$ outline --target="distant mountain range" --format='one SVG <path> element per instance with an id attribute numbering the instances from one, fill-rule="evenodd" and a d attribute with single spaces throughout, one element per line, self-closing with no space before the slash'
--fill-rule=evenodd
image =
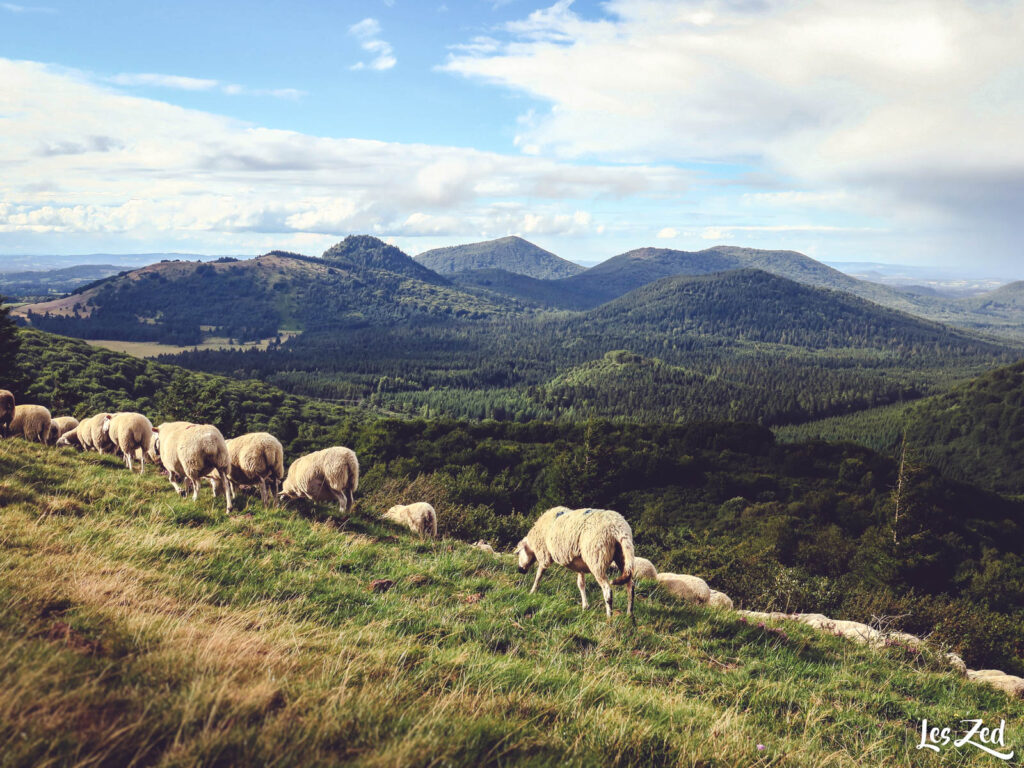
<path id="1" fill-rule="evenodd" d="M 413 259 L 399 249 L 371 236 L 349 236 L 317 258 L 276 251 L 251 259 L 221 258 L 213 262 L 166 260 L 82 287 L 68 297 L 19 308 L 20 316 L 36 315 L 35 324 L 52 331 L 98 338 L 174 341 L 187 344 L 207 333 L 248 339 L 274 336 L 279 329 L 304 330 L 404 322 L 414 318 L 435 321 L 527 312 L 540 308 L 580 311 L 599 307 L 649 285 L 659 288 L 631 296 L 629 304 L 646 303 L 663 315 L 673 301 L 683 306 L 703 282 L 665 279 L 755 270 L 802 285 L 839 292 L 828 300 L 841 303 L 854 296 L 884 308 L 956 326 L 1024 335 L 1024 284 L 1013 284 L 987 294 L 956 300 L 924 290 L 909 292 L 857 279 L 799 253 L 721 246 L 693 252 L 645 247 L 620 254 L 586 270 L 517 237 L 429 251 Z M 817 294 L 788 290 L 794 316 L 800 313 L 800 302 L 810 302 Z M 740 314 L 717 317 L 722 324 L 735 326 L 751 309 L 729 305 Z M 572 276 L 551 279 L 536 275 L 567 272 Z M 778 284 L 766 282 L 759 287 L 772 291 Z M 748 275 L 730 280 L 763 281 Z M 768 297 L 750 300 L 765 305 Z"/>
<path id="2" fill-rule="evenodd" d="M 568 277 L 583 272 L 586 268 L 561 258 L 517 236 L 510 236 L 489 241 L 435 249 L 422 253 L 415 257 L 417 262 L 442 275 L 451 275 L 467 271 L 499 269 L 515 274 L 539 279 L 550 280 Z"/>

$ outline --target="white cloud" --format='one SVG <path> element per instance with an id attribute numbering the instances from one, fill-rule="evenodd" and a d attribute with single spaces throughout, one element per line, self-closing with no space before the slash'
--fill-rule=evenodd
<path id="1" fill-rule="evenodd" d="M 361 61 L 352 65 L 350 69 L 359 70 L 367 68 L 380 71 L 389 70 L 397 64 L 397 60 L 393 54 L 393 49 L 391 45 L 380 37 L 382 31 L 379 22 L 373 18 L 367 18 L 349 27 L 349 34 L 359 40 L 361 48 L 367 52 L 373 54 L 373 58 L 368 62 Z"/>
<path id="2" fill-rule="evenodd" d="M 323 137 L 266 128 L 133 95 L 99 84 L 86 75 L 35 63 L 0 59 L 0 135 L 0 168 L 0 242 L 12 242 L 11 235 L 116 235 L 125 239 L 154 242 L 172 237 L 231 250 L 231 243 L 276 244 L 361 231 L 404 236 L 446 233 L 454 236 L 503 235 L 511 232 L 569 234 L 604 230 L 586 208 L 593 201 L 618 201 L 671 196 L 686 188 L 690 174 L 683 170 L 650 166 L 583 166 L 453 147 Z M 61 120 L 53 120 L 53 104 L 61 104 Z"/>
<path id="3" fill-rule="evenodd" d="M 1024 47 L 1020 43 L 1024 3 L 947 0 L 863 0 L 854 4 L 832 0 L 704 0 L 696 4 L 667 0 L 608 0 L 598 18 L 588 18 L 564 0 L 503 28 L 507 39 L 496 48 L 470 45 L 452 50 L 444 70 L 517 90 L 549 106 L 520 121 L 515 143 L 525 154 L 638 162 L 707 161 L 741 164 L 773 179 L 798 183 L 808 197 L 746 202 L 827 207 L 824 200 L 845 193 L 874 212 L 907 227 L 956 229 L 1016 256 L 1021 234 L 1019 207 L 1024 191 Z"/>
<path id="4" fill-rule="evenodd" d="M 241 95 L 271 96 L 277 98 L 296 100 L 304 95 L 303 91 L 291 88 L 277 89 L 255 89 L 237 84 L 225 83 L 215 79 L 153 73 L 123 73 L 107 78 L 107 82 L 122 86 L 131 87 L 136 86 L 165 88 L 189 91 L 207 91 L 218 90 L 227 95 Z"/>
<path id="5" fill-rule="evenodd" d="M 39 13 L 51 15 L 57 13 L 56 9 L 50 7 L 28 6 L 4 2 L 0 4 L 0 8 L 9 12 L 17 14 L 22 14 Z"/>
<path id="6" fill-rule="evenodd" d="M 671 227 L 667 227 L 660 230 L 657 234 L 657 238 L 662 239 L 672 239 L 676 238 L 679 234 L 678 230 Z"/>

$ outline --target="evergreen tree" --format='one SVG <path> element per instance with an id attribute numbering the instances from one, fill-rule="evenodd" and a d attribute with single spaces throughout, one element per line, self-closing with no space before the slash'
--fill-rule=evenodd
<path id="1" fill-rule="evenodd" d="M 15 390 L 16 394 L 21 388 L 21 378 L 17 366 L 16 359 L 20 346 L 20 341 L 15 323 L 10 316 L 10 309 L 3 304 L 4 299 L 0 295 L 0 383 L 3 387 Z"/>

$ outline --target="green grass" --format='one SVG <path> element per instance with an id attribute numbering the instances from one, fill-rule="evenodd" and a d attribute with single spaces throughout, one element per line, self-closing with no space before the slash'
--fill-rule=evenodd
<path id="1" fill-rule="evenodd" d="M 152 473 L 133 477 L 112 458 L 61 452 L 12 440 L 0 443 L 0 689 L 0 766 L 91 765 L 296 765 L 435 766 L 446 765 L 787 766 L 990 765 L 993 758 L 965 747 L 937 756 L 915 749 L 920 718 L 955 727 L 964 716 L 1007 721 L 1007 746 L 1024 747 L 1024 703 L 945 671 L 931 654 L 914 658 L 895 648 L 876 652 L 789 622 L 778 631 L 742 621 L 737 614 L 676 603 L 648 584 L 638 588 L 635 626 L 620 611 L 608 622 L 591 584 L 592 608 L 582 613 L 571 575 L 554 569 L 534 596 L 509 558 L 494 558 L 454 540 L 421 541 L 375 519 L 384 499 L 365 499 L 351 518 L 264 508 L 249 498 L 228 518 L 206 489 L 197 504 L 175 497 L 166 480 Z M 391 579 L 395 586 L 383 593 L 370 590 L 373 579 Z"/>

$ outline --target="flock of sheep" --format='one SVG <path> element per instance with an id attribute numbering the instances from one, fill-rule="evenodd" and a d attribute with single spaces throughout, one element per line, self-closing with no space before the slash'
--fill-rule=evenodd
<path id="1" fill-rule="evenodd" d="M 40 443 L 120 455 L 131 472 L 137 458 L 141 474 L 147 460 L 162 468 L 178 495 L 191 495 L 197 501 L 203 479 L 209 480 L 215 497 L 223 493 L 228 514 L 233 510 L 233 499 L 239 488 L 258 488 L 263 504 L 302 498 L 315 502 L 336 502 L 342 514 L 353 507 L 359 478 L 359 464 L 354 451 L 338 445 L 299 457 L 284 472 L 284 452 L 280 441 L 267 432 L 250 433 L 226 440 L 216 426 L 177 421 L 154 426 L 146 416 L 136 412 L 98 413 L 79 422 L 71 417 L 52 418 L 48 409 L 39 405 L 15 405 L 13 393 L 0 389 L 0 437 L 17 436 Z M 555 562 L 575 572 L 584 610 L 588 605 L 585 590 L 585 574 L 592 574 L 602 590 L 607 616 L 612 614 L 612 583 L 627 585 L 627 615 L 632 615 L 634 577 L 683 579 L 686 585 L 669 581 L 669 591 L 702 602 L 709 602 L 710 591 L 701 579 L 657 573 L 649 561 L 635 557 L 631 530 L 627 521 L 615 511 L 556 507 L 543 514 L 515 549 L 523 573 L 535 562 L 538 569 L 531 592 L 535 592 L 544 571 Z M 425 501 L 392 507 L 382 516 L 423 536 L 437 537 L 437 516 L 434 507 Z M 607 576 L 609 567 L 617 567 L 621 576 L 611 583 Z"/>
<path id="2" fill-rule="evenodd" d="M 226 440 L 215 426 L 170 421 L 154 427 L 144 415 L 130 412 L 97 414 L 80 422 L 71 417 L 52 418 L 48 409 L 38 405 L 16 405 L 13 393 L 0 388 L 0 438 L 18 437 L 52 446 L 69 446 L 122 456 L 130 472 L 137 458 L 141 474 L 147 459 L 161 467 L 180 496 L 191 491 L 196 501 L 203 478 L 209 480 L 215 497 L 223 492 L 227 511 L 231 512 L 236 488 L 257 488 L 264 505 L 303 498 L 315 502 L 337 502 L 342 513 L 353 508 L 360 468 L 354 451 L 338 445 L 296 458 L 285 475 L 283 446 L 269 432 L 252 433 Z M 658 572 L 650 561 L 635 555 L 631 527 L 619 513 L 610 510 L 576 509 L 560 506 L 544 511 L 514 550 L 521 574 L 536 563 L 536 574 L 530 593 L 535 593 L 544 571 L 555 562 L 576 574 L 583 610 L 588 608 L 584 577 L 591 573 L 601 589 L 608 618 L 612 615 L 612 584 L 627 586 L 627 615 L 632 616 L 635 580 L 654 579 L 670 596 L 690 602 L 732 609 L 733 601 L 696 576 Z M 863 643 L 882 645 L 897 642 L 917 647 L 924 641 L 903 633 L 882 633 L 859 622 L 833 620 L 818 614 L 760 613 L 740 610 L 745 619 L 790 619 Z M 437 537 L 437 514 L 428 502 L 392 506 L 382 517 L 424 536 Z M 1016 697 L 1024 697 L 1024 679 L 996 670 L 969 671 L 957 655 L 946 653 L 949 663 L 967 677 L 1000 689 Z M 471 545 L 497 555 L 485 541 Z M 608 570 L 618 569 L 619 577 L 609 581 Z"/>

